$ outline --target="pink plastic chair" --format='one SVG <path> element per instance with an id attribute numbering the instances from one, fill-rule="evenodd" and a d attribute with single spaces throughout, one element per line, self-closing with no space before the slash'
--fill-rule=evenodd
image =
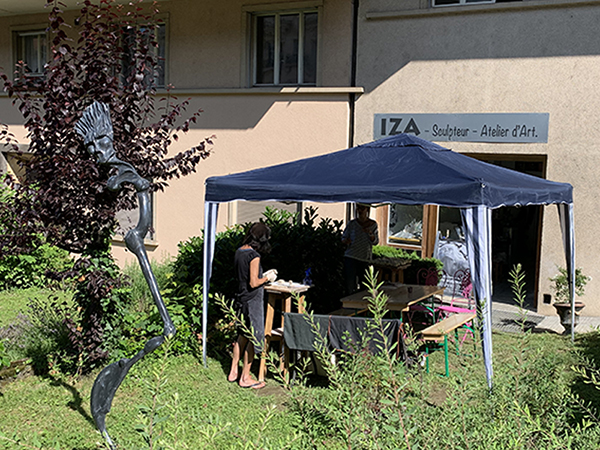
<path id="1" fill-rule="evenodd" d="M 436 308 L 436 313 L 439 313 L 441 319 L 445 318 L 452 314 L 461 313 L 473 313 L 477 311 L 473 303 L 472 292 L 472 283 L 469 269 L 460 269 L 452 276 L 452 293 L 451 300 L 449 305 L 443 304 Z M 472 324 L 469 325 L 468 332 L 464 334 L 461 343 L 461 345 L 469 335 L 472 336 L 471 328 L 472 330 Z M 455 285 L 458 281 L 458 291 Z M 464 304 L 466 301 L 466 308 Z"/>
<path id="2" fill-rule="evenodd" d="M 417 273 L 417 285 L 436 286 L 440 283 L 440 273 L 436 267 L 432 267 L 430 268 L 422 268 Z M 409 320 L 413 323 L 413 317 L 416 312 L 424 313 L 432 316 L 435 322 L 436 313 L 438 306 L 441 306 L 441 301 L 436 304 L 434 299 L 433 309 L 422 304 L 415 304 L 410 306 L 408 314 Z M 425 325 L 429 325 L 432 323 L 422 323 Z"/>

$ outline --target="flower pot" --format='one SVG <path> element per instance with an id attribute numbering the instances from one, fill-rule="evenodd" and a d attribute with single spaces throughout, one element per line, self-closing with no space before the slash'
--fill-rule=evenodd
<path id="1" fill-rule="evenodd" d="M 564 334 L 571 334 L 571 304 L 566 302 L 564 303 L 555 303 L 553 304 L 560 318 L 560 323 L 565 329 Z M 583 302 L 575 302 L 575 310 L 574 327 L 578 324 L 580 310 L 585 306 Z"/>

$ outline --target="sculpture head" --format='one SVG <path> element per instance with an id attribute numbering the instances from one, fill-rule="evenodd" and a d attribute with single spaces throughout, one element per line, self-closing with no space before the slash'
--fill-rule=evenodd
<path id="1" fill-rule="evenodd" d="M 111 162 L 115 157 L 115 151 L 113 145 L 113 129 L 108 105 L 96 101 L 86 108 L 80 120 L 76 123 L 75 128 L 76 132 L 83 138 L 85 147 L 90 155 L 94 157 L 99 164 L 106 164 Z"/>

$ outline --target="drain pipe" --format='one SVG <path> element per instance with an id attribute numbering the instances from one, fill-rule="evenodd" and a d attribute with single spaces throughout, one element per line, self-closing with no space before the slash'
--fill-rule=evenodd
<path id="1" fill-rule="evenodd" d="M 351 51 L 351 62 L 350 85 L 352 87 L 356 87 L 357 59 L 358 31 L 359 0 L 353 0 L 352 32 Z M 349 112 L 348 143 L 348 147 L 354 147 L 355 121 L 355 114 L 356 94 L 352 91 L 349 95 Z M 346 224 L 355 216 L 355 203 L 346 203 Z"/>

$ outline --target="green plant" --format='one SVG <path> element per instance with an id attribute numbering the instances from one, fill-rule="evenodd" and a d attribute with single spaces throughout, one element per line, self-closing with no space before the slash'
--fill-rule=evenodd
<path id="1" fill-rule="evenodd" d="M 165 374 L 170 355 L 171 339 L 167 338 L 163 347 L 161 347 L 162 353 L 161 360 L 157 367 L 152 369 L 152 377 L 149 379 L 144 379 L 146 390 L 150 396 L 150 405 L 143 405 L 139 406 L 139 422 L 134 429 L 141 435 L 146 445 L 149 450 L 165 448 L 162 444 L 165 423 L 168 419 L 166 404 L 163 392 L 168 380 Z"/>
<path id="2" fill-rule="evenodd" d="M 131 297 L 131 308 L 137 311 L 144 312 L 149 312 L 154 309 L 154 302 L 149 287 L 138 263 L 135 261 L 126 264 L 123 269 L 123 273 L 128 280 L 128 287 Z M 151 269 L 157 281 L 161 293 L 165 291 L 173 274 L 172 262 L 170 258 L 166 258 L 159 262 L 154 260 L 150 260 Z"/>
<path id="3" fill-rule="evenodd" d="M 373 258 L 397 258 L 411 261 L 410 266 L 404 270 L 404 282 L 410 284 L 418 284 L 417 275 L 420 270 L 425 269 L 437 269 L 440 274 L 443 268 L 443 263 L 439 260 L 435 258 L 423 258 L 418 255 L 416 251 L 410 251 L 395 247 L 381 245 L 373 246 Z"/>
<path id="4" fill-rule="evenodd" d="M 549 279 L 553 284 L 552 286 L 555 292 L 555 296 L 556 302 L 570 302 L 570 295 L 568 281 L 568 274 L 566 268 L 558 267 L 559 274 Z M 591 278 L 583 274 L 582 269 L 578 267 L 575 272 L 575 296 L 583 296 L 585 291 L 585 287 L 587 283 Z"/>
<path id="5" fill-rule="evenodd" d="M 513 294 L 513 298 L 518 307 L 519 324 L 523 333 L 526 329 L 527 313 L 524 306 L 526 297 L 525 284 L 525 274 L 520 263 L 514 266 L 509 273 L 509 280 Z"/>
<path id="6" fill-rule="evenodd" d="M 79 313 L 71 300 L 62 300 L 57 296 L 51 296 L 46 298 L 40 298 L 34 297 L 29 300 L 25 314 L 18 316 L 9 329 L 10 346 L 9 350 L 20 357 L 25 357 L 29 358 L 36 373 L 45 375 L 51 372 L 59 372 L 72 373 L 76 371 L 80 360 L 78 355 L 70 351 L 70 333 L 66 321 L 70 319 L 79 323 L 80 318 Z"/>
<path id="7" fill-rule="evenodd" d="M 64 319 L 69 332 L 69 344 L 65 349 L 68 355 L 80 361 L 78 370 L 85 373 L 104 362 L 110 354 L 119 348 L 122 338 L 124 319 L 130 303 L 130 296 L 127 287 L 127 283 L 109 251 L 97 251 L 79 258 L 74 265 L 71 276 L 75 277 L 75 288 L 73 296 L 73 300 L 77 306 L 78 315 L 70 315 Z"/>
<path id="8" fill-rule="evenodd" d="M 32 287 L 45 287 L 52 283 L 54 274 L 60 273 L 71 269 L 73 265 L 73 261 L 67 251 L 46 243 L 34 247 L 27 253 L 22 253 L 14 255 L 6 255 L 0 259 L 0 289 L 12 289 L 16 288 L 20 289 Z M 39 241 L 43 243 L 43 236 Z"/>
<path id="9" fill-rule="evenodd" d="M 11 361 L 6 351 L 5 346 L 3 341 L 0 341 L 0 368 L 9 366 Z"/>

